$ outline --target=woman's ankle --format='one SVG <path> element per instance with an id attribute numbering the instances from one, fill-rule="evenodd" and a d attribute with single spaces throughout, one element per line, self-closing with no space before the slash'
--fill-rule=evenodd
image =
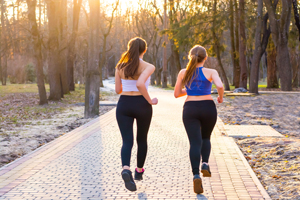
<path id="1" fill-rule="evenodd" d="M 122 167 L 123 171 L 124 170 L 127 169 L 125 170 L 130 170 L 130 167 L 125 165 L 125 166 Z"/>
<path id="2" fill-rule="evenodd" d="M 144 172 L 144 168 L 136 168 L 136 171 L 140 173 Z"/>

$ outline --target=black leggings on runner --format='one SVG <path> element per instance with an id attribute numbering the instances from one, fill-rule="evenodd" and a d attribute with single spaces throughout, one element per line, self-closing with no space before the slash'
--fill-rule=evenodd
<path id="1" fill-rule="evenodd" d="M 190 152 L 189 152 L 192 169 L 194 175 L 199 173 L 199 169 L 201 157 L 202 157 L 202 162 L 208 162 L 210 154 L 211 148 L 210 137 L 216 122 L 217 118 L 217 112 L 215 104 L 213 100 L 204 100 L 202 101 L 189 101 L 185 102 L 183 112 L 183 122 L 189 139 L 190 145 Z"/>
<path id="2" fill-rule="evenodd" d="M 138 147 L 137 154 L 137 168 L 143 168 L 146 157 L 147 151 L 147 136 L 152 116 L 152 107 L 143 96 L 131 96 L 121 95 L 117 105 L 116 116 L 118 124 L 122 137 L 123 141 L 123 145 L 121 150 L 121 154 L 122 166 L 130 166 L 131 151 L 132 149 L 134 140 L 133 135 L 133 125 L 134 119 L 136 119 L 137 127 L 137 143 Z"/>

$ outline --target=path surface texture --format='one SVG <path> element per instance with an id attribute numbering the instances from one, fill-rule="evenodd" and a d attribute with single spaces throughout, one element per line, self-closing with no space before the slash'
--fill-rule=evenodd
<path id="1" fill-rule="evenodd" d="M 122 142 L 115 116 L 115 109 L 47 144 L 33 152 L 0 169 L 0 199 L 122 199 L 188 199 L 219 199 L 224 200 L 245 199 L 271 199 L 258 180 L 232 138 L 227 136 L 221 120 L 219 118 L 212 136 L 212 150 L 209 162 L 212 173 L 212 178 L 203 178 L 204 194 L 198 195 L 193 192 L 193 177 L 189 159 L 189 142 L 182 121 L 182 110 L 185 98 L 174 99 L 172 91 L 150 88 L 150 95 L 159 99 L 159 104 L 153 107 L 153 117 L 148 136 L 148 152 L 145 167 L 144 180 L 137 182 L 137 192 L 131 192 L 126 190 L 122 179 L 120 175 L 121 167 L 120 151 Z M 136 166 L 136 142 L 132 152 L 131 166 L 132 172 Z"/>

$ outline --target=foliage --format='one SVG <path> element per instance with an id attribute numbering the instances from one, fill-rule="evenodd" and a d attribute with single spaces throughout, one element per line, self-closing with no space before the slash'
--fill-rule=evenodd
<path id="1" fill-rule="evenodd" d="M 31 64 L 27 64 L 25 67 L 25 72 L 26 80 L 27 82 L 31 82 L 31 83 L 35 82 L 36 78 L 35 67 L 34 68 L 33 64 L 29 63 Z"/>

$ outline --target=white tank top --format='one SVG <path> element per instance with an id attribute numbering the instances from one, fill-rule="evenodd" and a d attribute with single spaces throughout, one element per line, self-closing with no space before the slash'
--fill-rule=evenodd
<path id="1" fill-rule="evenodd" d="M 121 79 L 122 85 L 122 91 L 126 92 L 133 91 L 139 91 L 137 87 L 136 86 L 137 80 L 131 80 L 125 79 Z M 145 83 L 145 85 L 148 91 L 148 87 L 150 82 L 150 75 L 149 77 Z"/>
<path id="2" fill-rule="evenodd" d="M 125 79 L 121 79 L 122 87 L 122 91 L 127 92 L 133 91 L 137 91 L 137 92 L 139 91 L 137 87 L 136 86 L 137 80 L 131 80 Z M 146 80 L 145 84 L 147 91 L 148 89 L 148 88 L 150 81 L 150 77 Z M 142 60 L 140 57 L 139 59 L 142 61 Z"/>

